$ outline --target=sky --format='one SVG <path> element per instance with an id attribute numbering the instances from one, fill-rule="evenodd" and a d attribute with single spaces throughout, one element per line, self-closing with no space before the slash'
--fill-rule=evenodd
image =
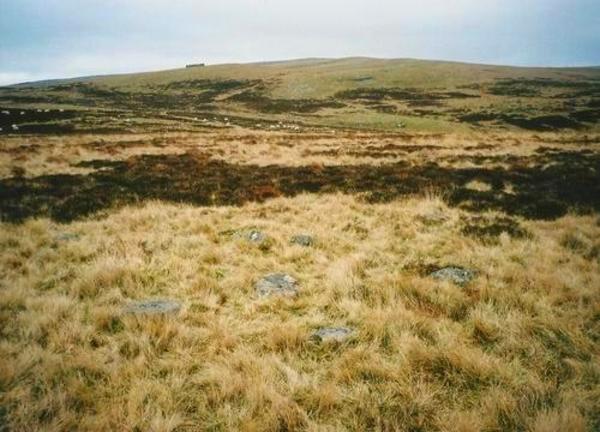
<path id="1" fill-rule="evenodd" d="M 245 62 L 313 57 L 367 56 L 372 57 L 434 59 L 525 66 L 577 66 L 600 65 L 600 0 L 223 0 L 0 0 L 0 85 L 34 80 L 176 68 L 192 62 L 216 63 Z"/>

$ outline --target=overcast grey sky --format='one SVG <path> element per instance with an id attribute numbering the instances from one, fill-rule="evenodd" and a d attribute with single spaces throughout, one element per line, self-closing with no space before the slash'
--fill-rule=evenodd
<path id="1" fill-rule="evenodd" d="M 241 62 L 312 57 L 366 56 L 394 58 L 403 57 L 452 60 L 498 64 L 563 66 L 600 65 L 600 0 L 278 0 L 0 0 L 0 84 L 4 84 L 41 79 L 174 68 L 190 62 L 203 61 L 208 63 Z"/>

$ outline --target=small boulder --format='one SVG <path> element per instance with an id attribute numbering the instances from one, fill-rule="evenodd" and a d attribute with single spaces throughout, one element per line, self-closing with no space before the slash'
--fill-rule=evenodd
<path id="1" fill-rule="evenodd" d="M 444 223 L 450 218 L 441 212 L 436 211 L 428 213 L 419 215 L 418 214 L 417 219 L 425 225 L 429 226 L 436 225 L 440 225 Z"/>
<path id="2" fill-rule="evenodd" d="M 352 329 L 345 327 L 323 327 L 312 333 L 311 338 L 319 342 L 326 343 L 331 342 L 335 342 L 339 343 L 343 342 L 353 335 L 355 333 Z"/>
<path id="3" fill-rule="evenodd" d="M 434 278 L 434 279 L 450 281 L 458 285 L 465 285 L 475 278 L 475 271 L 456 266 L 447 266 L 431 273 L 430 276 Z"/>
<path id="4" fill-rule="evenodd" d="M 164 315 L 175 314 L 179 312 L 181 308 L 181 303 L 175 300 L 163 299 L 156 299 L 152 300 L 145 300 L 133 302 L 126 307 L 125 312 L 138 315 Z"/>
<path id="5" fill-rule="evenodd" d="M 313 237 L 309 235 L 304 234 L 300 234 L 298 235 L 294 235 L 291 239 L 291 243 L 306 247 L 309 247 L 313 245 L 314 241 Z"/>
<path id="6" fill-rule="evenodd" d="M 74 233 L 70 233 L 66 232 L 68 233 L 64 233 L 58 234 L 55 238 L 55 240 L 60 241 L 66 241 L 75 240 L 79 239 L 79 234 Z"/>
<path id="7" fill-rule="evenodd" d="M 242 238 L 250 242 L 255 243 L 261 243 L 267 240 L 267 235 L 260 231 L 256 229 L 252 228 L 253 229 L 234 229 L 226 230 L 219 233 L 222 235 L 230 236 L 234 238 Z"/>
<path id="8" fill-rule="evenodd" d="M 287 274 L 281 273 L 273 273 L 267 275 L 261 279 L 254 285 L 258 296 L 262 298 L 274 295 L 278 295 L 291 297 L 296 296 L 298 292 L 296 279 Z"/>
<path id="9" fill-rule="evenodd" d="M 266 240 L 266 235 L 263 233 L 257 230 L 251 230 L 246 233 L 246 237 L 248 241 L 255 243 L 260 243 Z"/>

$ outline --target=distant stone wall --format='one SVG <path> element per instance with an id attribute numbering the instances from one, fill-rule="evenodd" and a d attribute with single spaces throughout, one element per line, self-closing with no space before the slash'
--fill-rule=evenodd
<path id="1" fill-rule="evenodd" d="M 187 68 L 204 67 L 206 65 L 203 63 L 199 63 L 195 64 L 190 64 L 186 65 L 186 69 Z"/>

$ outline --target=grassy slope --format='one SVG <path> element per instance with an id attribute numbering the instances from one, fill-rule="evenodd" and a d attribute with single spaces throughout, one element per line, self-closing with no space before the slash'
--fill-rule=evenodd
<path id="1" fill-rule="evenodd" d="M 598 360 L 598 245 L 599 227 L 594 216 L 570 216 L 551 222 L 521 221 L 530 234 L 527 238 L 512 238 L 506 233 L 492 243 L 460 235 L 464 213 L 430 197 L 371 206 L 344 195 L 305 195 L 241 207 L 200 208 L 153 203 L 112 212 L 108 217 L 62 225 L 43 219 L 3 228 L 0 233 L 2 367 L 0 371 L 1 404 L 8 410 L 11 430 L 297 431 L 573 431 L 597 430 L 600 375 Z M 300 281 L 300 295 L 294 299 L 257 299 L 252 286 L 260 276 L 275 271 L 289 272 Z M 181 299 L 185 308 L 178 316 L 139 318 L 122 313 L 129 301 L 150 297 Z M 420 268 L 441 262 L 476 268 L 480 276 L 465 288 L 420 274 Z M 353 327 L 358 336 L 342 345 L 324 346 L 309 339 L 315 328 L 332 325 Z M 256 226 L 271 238 L 260 247 L 223 231 Z M 308 249 L 289 244 L 290 235 L 309 231 L 318 241 Z M 441 214 L 444 218 L 433 224 L 420 219 Z M 58 239 L 64 232 L 78 235 L 68 240 Z"/>
<path id="2" fill-rule="evenodd" d="M 292 99 L 329 97 L 340 91 L 363 87 L 414 87 L 427 89 L 456 87 L 461 85 L 486 82 L 501 78 L 587 79 L 600 77 L 600 70 L 592 68 L 525 68 L 494 66 L 449 62 L 402 59 L 389 60 L 365 58 L 346 58 L 344 59 L 328 59 L 296 60 L 284 62 L 214 65 L 201 68 L 181 69 L 106 77 L 95 80 L 96 83 L 118 88 L 136 88 L 150 84 L 156 85 L 194 79 L 263 79 L 276 81 L 271 89 L 272 96 Z M 370 76 L 368 81 L 356 81 Z"/>
<path id="3" fill-rule="evenodd" d="M 268 98 L 320 98 L 357 87 L 439 87 L 445 92 L 463 84 L 492 83 L 499 77 L 552 78 L 562 86 L 543 91 L 543 97 L 497 96 L 486 90 L 480 99 L 445 100 L 440 109 L 524 111 L 530 116 L 568 110 L 562 104 L 589 105 L 596 87 L 586 84 L 584 95 L 555 99 L 550 93 L 579 90 L 572 83 L 594 80 L 600 70 L 518 69 L 407 60 L 344 59 L 237 65 L 98 78 L 82 87 L 8 89 L 0 93 L 0 106 L 23 106 L 24 118 L 63 116 L 59 122 L 119 129 L 117 133 L 0 136 L 0 210 L 29 210 L 30 220 L 0 223 L 0 430 L 8 430 L 255 431 L 485 431 L 580 432 L 600 429 L 600 222 L 598 218 L 598 135 L 581 130 L 539 135 L 506 132 L 506 125 L 481 127 L 482 134 L 386 134 L 348 131 L 256 131 L 225 126 L 247 118 L 252 127 L 267 120 L 338 126 L 392 128 L 404 120 L 408 129 L 470 131 L 470 125 L 431 115 L 380 113 L 355 100 L 342 108 L 324 108 L 312 113 L 262 112 L 234 101 L 211 99 L 210 123 L 199 130 L 193 117 L 206 115 L 194 103 L 202 87 L 166 88 L 175 81 L 263 79 Z M 258 299 L 253 284 L 266 273 L 284 271 L 299 279 L 300 293 L 296 298 Z M 176 316 L 135 317 L 125 313 L 128 303 L 149 298 L 174 298 L 184 306 Z M 451 264 L 477 270 L 477 278 L 465 286 L 434 280 L 430 268 Z M 318 344 L 309 336 L 321 326 L 349 326 L 356 330 L 355 337 L 342 344 Z M 270 239 L 259 246 L 229 232 L 254 228 L 264 231 Z M 289 237 L 300 232 L 316 236 L 314 247 L 291 245 Z M 52 207 L 64 208 L 79 219 L 52 220 Z M 37 113 L 37 107 L 71 106 L 82 111 Z M 533 208 L 548 220 L 535 219 L 525 209 Z M 240 89 L 217 94 L 226 98 Z"/>
<path id="4" fill-rule="evenodd" d="M 557 128 L 580 128 L 597 129 L 600 119 L 596 101 L 600 93 L 600 68 L 523 68 L 403 59 L 388 60 L 364 58 L 308 59 L 280 62 L 245 64 L 227 64 L 195 68 L 89 78 L 80 81 L 81 88 L 71 87 L 78 80 L 66 80 L 64 89 L 55 89 L 53 85 L 11 88 L 0 94 L 0 103 L 14 95 L 19 100 L 46 101 L 74 106 L 133 110 L 132 116 L 148 116 L 151 112 L 165 111 L 182 113 L 193 118 L 213 114 L 240 116 L 255 121 L 282 121 L 324 126 L 395 130 L 400 126 L 412 130 L 439 131 L 466 131 L 473 129 L 497 128 L 545 130 L 534 122 L 530 125 L 522 121 L 548 115 L 560 116 Z M 368 100 L 373 89 L 408 89 L 411 95 L 397 96 L 385 94 L 375 100 Z M 513 93 L 499 95 L 493 92 L 495 84 L 507 79 L 517 80 L 515 87 L 508 87 Z M 487 114 L 490 120 L 480 124 L 459 118 L 464 114 Z M 587 123 L 559 121 L 589 109 Z M 215 95 L 202 98 L 215 89 L 210 86 L 234 80 L 239 86 L 229 89 L 217 89 Z M 338 107 L 330 108 L 316 105 L 303 111 L 313 100 L 340 103 Z M 439 98 L 444 91 L 468 94 L 470 98 L 457 97 Z M 341 92 L 365 89 L 366 95 L 343 97 Z M 234 96 L 245 92 L 250 97 L 246 101 L 236 100 Z M 530 91 L 530 95 L 519 95 L 523 88 Z M 539 84 L 539 80 L 550 80 L 551 84 Z M 435 99 L 422 101 L 418 98 L 429 97 Z M 517 119 L 501 118 L 506 114 Z M 546 130 L 552 130 L 557 126 L 553 124 Z"/>

